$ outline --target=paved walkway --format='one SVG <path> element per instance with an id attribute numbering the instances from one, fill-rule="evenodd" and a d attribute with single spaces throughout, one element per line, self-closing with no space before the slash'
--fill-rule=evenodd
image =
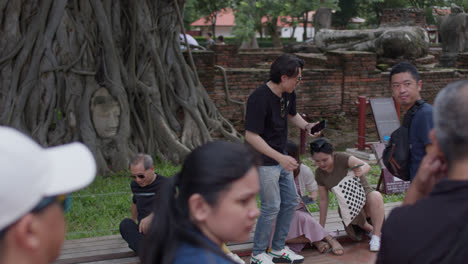
<path id="1" fill-rule="evenodd" d="M 88 264 L 108 264 L 112 263 L 117 264 L 135 264 L 139 262 L 133 251 L 129 249 L 127 243 L 122 239 L 120 235 L 112 235 L 110 236 L 96 237 L 72 240 L 67 240 L 62 248 L 59 259 L 53 263 L 58 264 L 85 263 Z M 342 256 L 336 256 L 331 253 L 320 255 L 316 249 L 306 248 L 302 253 L 306 258 L 305 264 L 310 263 L 375 263 L 376 254 L 369 251 L 368 239 L 361 243 L 351 242 L 346 236 L 342 222 L 336 210 L 329 210 L 326 223 L 325 228 L 331 235 L 336 237 L 341 242 L 345 249 L 345 254 Z M 228 244 L 228 247 L 243 258 L 248 264 L 252 248 L 253 232 L 248 242 L 233 244 Z M 400 206 L 399 202 L 385 204 L 385 210 L 387 216 L 394 207 Z M 316 212 L 311 215 L 318 221 L 320 213 Z"/>
<path id="2" fill-rule="evenodd" d="M 304 249 L 301 253 L 305 258 L 304 264 L 367 264 L 375 263 L 377 255 L 377 253 L 371 252 L 369 250 L 369 240 L 365 240 L 362 242 L 356 242 L 348 241 L 342 242 L 345 251 L 344 255 L 340 256 L 336 256 L 331 252 L 325 254 L 321 254 L 314 248 L 308 248 Z M 248 264 L 251 257 L 247 256 L 241 258 Z"/>

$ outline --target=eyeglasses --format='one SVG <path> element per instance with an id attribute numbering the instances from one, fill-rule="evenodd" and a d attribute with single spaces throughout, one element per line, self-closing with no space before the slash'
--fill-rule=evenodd
<path id="1" fill-rule="evenodd" d="M 58 203 L 66 213 L 70 208 L 70 202 L 71 202 L 70 198 L 66 195 L 59 195 L 57 196 L 52 196 L 43 198 L 31 211 L 33 213 L 37 213 L 54 203 Z"/>
<path id="2" fill-rule="evenodd" d="M 327 143 L 329 143 L 324 139 L 318 138 L 320 139 L 317 139 L 310 143 L 310 147 L 313 152 L 317 152 Z"/>
<path id="3" fill-rule="evenodd" d="M 137 175 L 130 175 L 131 178 L 135 180 L 136 178 L 143 179 L 145 178 L 145 175 L 143 174 L 139 174 Z"/>
<path id="4" fill-rule="evenodd" d="M 302 76 L 301 75 L 296 79 L 296 83 L 298 83 L 302 80 Z"/>

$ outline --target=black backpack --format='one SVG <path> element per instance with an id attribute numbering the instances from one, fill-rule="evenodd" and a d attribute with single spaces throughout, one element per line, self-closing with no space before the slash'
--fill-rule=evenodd
<path id="1" fill-rule="evenodd" d="M 410 173 L 409 169 L 410 161 L 409 134 L 409 127 L 411 123 L 412 119 L 414 115 L 422 106 L 425 103 L 423 99 L 420 99 L 412 106 L 404 116 L 402 125 L 392 133 L 389 141 L 383 152 L 382 160 L 389 172 L 395 176 L 407 182 L 410 178 Z"/>

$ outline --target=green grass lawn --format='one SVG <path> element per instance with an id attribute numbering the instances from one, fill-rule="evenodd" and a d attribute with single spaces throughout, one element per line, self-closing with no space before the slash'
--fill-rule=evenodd
<path id="1" fill-rule="evenodd" d="M 66 213 L 67 231 L 66 239 L 74 239 L 115 234 L 119 233 L 118 229 L 120 221 L 131 216 L 131 196 L 130 184 L 131 180 L 129 171 L 123 171 L 114 175 L 104 177 L 98 176 L 90 186 L 72 194 L 72 207 L 70 211 Z M 172 176 L 180 170 L 180 166 L 174 166 L 169 163 L 160 163 L 155 166 L 158 173 L 165 176 Z"/>
<path id="2" fill-rule="evenodd" d="M 66 239 L 74 239 L 115 234 L 119 234 L 118 227 L 121 220 L 130 217 L 131 196 L 130 185 L 131 180 L 129 171 L 123 171 L 114 175 L 103 177 L 98 176 L 90 186 L 78 192 L 72 193 L 72 207 L 70 211 L 66 213 L 67 231 Z M 169 163 L 165 162 L 156 165 L 156 170 L 159 174 L 171 177 L 180 170 L 180 166 L 175 166 Z M 367 176 L 370 184 L 377 184 L 380 168 L 376 165 L 372 165 L 372 169 Z M 384 203 L 402 201 L 405 194 L 398 194 L 396 195 L 384 195 Z M 329 193 L 329 209 L 336 209 L 338 205 L 336 199 L 332 193 Z M 313 212 L 319 211 L 317 203 L 309 205 L 309 209 Z M 310 160 L 304 158 L 303 162 L 314 170 L 315 168 Z"/>

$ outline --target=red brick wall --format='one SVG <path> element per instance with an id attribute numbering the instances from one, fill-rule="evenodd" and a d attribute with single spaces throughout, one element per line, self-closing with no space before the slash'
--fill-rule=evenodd
<path id="1" fill-rule="evenodd" d="M 211 51 L 192 51 L 192 56 L 200 81 L 204 86 L 207 91 L 213 91 L 215 84 L 214 80 L 215 76 L 214 66 L 215 64 L 215 53 Z M 185 58 L 189 65 L 190 63 L 188 57 L 188 52 L 182 52 Z"/>
<path id="2" fill-rule="evenodd" d="M 459 68 L 468 69 L 468 53 L 459 53 L 457 58 L 456 63 L 457 68 Z"/>
<path id="3" fill-rule="evenodd" d="M 383 26 L 399 25 L 412 26 L 419 26 L 425 28 L 427 27 L 425 14 L 423 9 L 413 8 L 392 8 L 388 9 L 384 9 L 383 13 L 381 17 L 380 25 Z"/>
<path id="4" fill-rule="evenodd" d="M 303 73 L 303 79 L 297 90 L 297 106 L 298 112 L 305 113 L 313 120 L 321 118 L 326 118 L 331 121 L 330 126 L 357 132 L 357 107 L 355 103 L 360 95 L 368 97 L 391 97 L 389 86 L 389 72 L 382 72 L 376 69 L 376 54 L 366 52 L 331 52 L 326 54 L 327 64 L 322 60 L 305 58 L 307 63 Z M 209 64 L 216 57 L 217 63 L 225 66 L 229 90 L 232 99 L 246 102 L 248 95 L 269 77 L 269 66 L 266 62 L 271 63 L 279 54 L 275 52 L 258 53 L 250 52 L 248 56 L 244 54 L 234 54 L 228 46 L 228 51 L 216 56 L 213 52 L 204 52 L 194 53 L 194 58 L 200 75 L 200 79 L 211 97 L 223 115 L 232 122 L 239 130 L 243 132 L 243 106 L 225 101 L 226 97 L 222 72 Z M 420 71 L 421 78 L 423 81 L 422 96 L 427 102 L 432 103 L 438 91 L 450 82 L 466 78 L 468 74 L 463 70 L 449 69 L 442 70 Z M 369 108 L 366 118 L 367 133 L 375 133 L 375 128 Z M 264 63 L 264 67 L 253 66 L 251 66 Z"/>
<path id="5" fill-rule="evenodd" d="M 256 50 L 239 50 L 237 45 L 215 45 L 210 48 L 214 51 L 216 64 L 224 67 L 235 68 L 242 68 L 246 67 L 251 68 L 261 67 L 262 64 L 266 64 L 269 66 L 277 57 L 283 53 L 283 52 L 278 49 L 272 48 L 267 48 Z"/>

